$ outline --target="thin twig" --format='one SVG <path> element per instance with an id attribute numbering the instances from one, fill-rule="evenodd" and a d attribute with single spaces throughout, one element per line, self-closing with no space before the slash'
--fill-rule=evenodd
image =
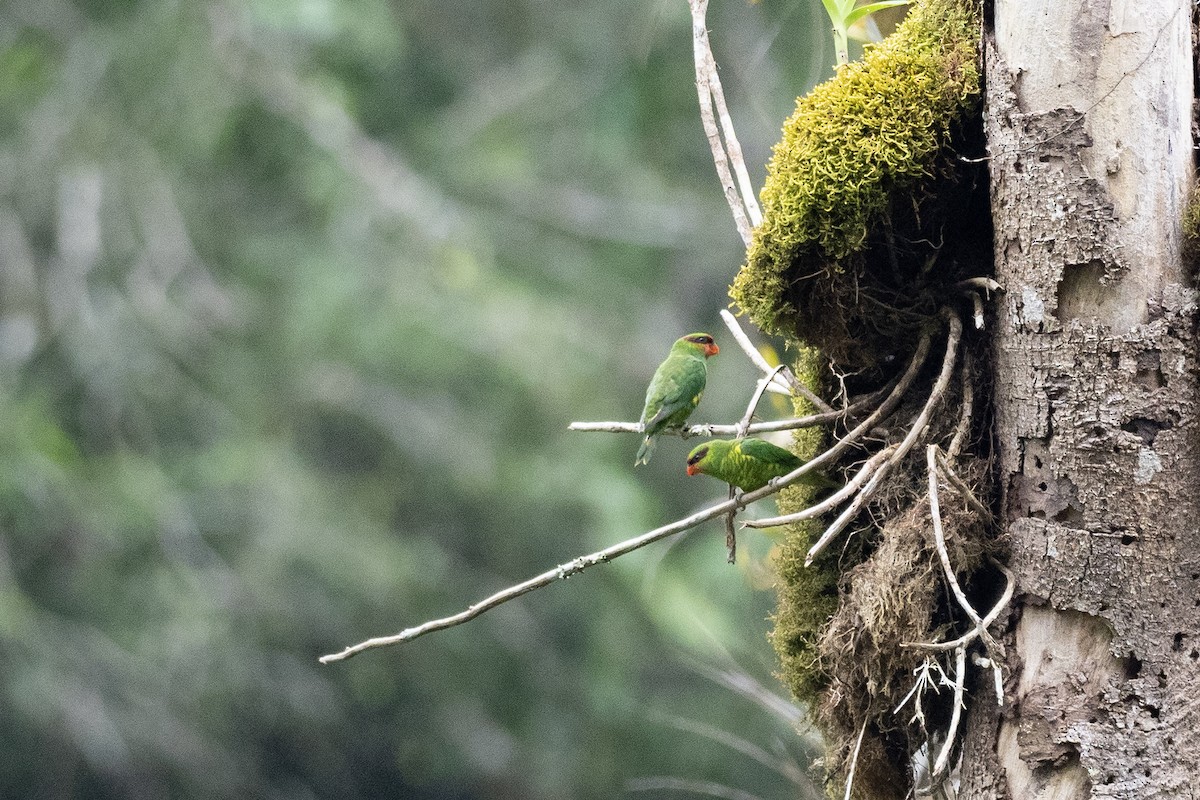
<path id="1" fill-rule="evenodd" d="M 726 309 L 722 309 L 719 313 L 723 321 L 745 354 L 764 374 L 770 372 L 774 369 L 765 359 L 749 338 L 734 315 Z M 791 395 L 793 378 L 790 374 L 790 370 L 780 372 L 772 382 L 769 390 L 776 393 Z M 822 411 L 830 411 L 832 407 L 826 406 Z"/>
<path id="2" fill-rule="evenodd" d="M 926 454 L 929 494 L 929 504 L 936 549 L 947 581 L 956 600 L 978 631 L 990 653 L 995 652 L 1003 653 L 1003 650 L 986 629 L 980 616 L 968 600 L 957 580 L 953 566 L 950 561 L 943 530 L 938 492 L 936 458 L 937 446 L 932 444 L 927 447 Z"/>
<path id="3" fill-rule="evenodd" d="M 726 309 L 722 309 L 720 315 L 738 343 L 750 359 L 766 374 L 775 368 L 769 365 L 742 329 L 735 316 Z M 797 394 L 803 397 L 819 410 L 824 412 L 833 411 L 832 407 L 796 378 L 790 369 L 785 367 L 779 374 L 784 389 L 787 394 Z M 780 385 L 780 381 L 774 381 L 773 386 Z M 773 392 L 779 390 L 770 387 Z"/>
<path id="4" fill-rule="evenodd" d="M 806 555 L 805 566 L 810 566 L 816 558 L 838 534 L 840 534 L 870 500 L 882 485 L 884 478 L 888 475 L 894 461 L 890 458 L 876 470 L 867 484 L 855 497 L 851 503 L 827 529 L 822 533 L 817 542 L 812 545 Z"/>
<path id="5" fill-rule="evenodd" d="M 846 485 L 824 500 L 817 504 L 796 512 L 779 516 L 745 521 L 743 526 L 754 528 L 766 528 L 789 524 L 818 517 L 835 508 L 858 491 L 892 453 L 896 446 L 892 446 L 876 454 L 866 461 L 855 475 Z"/>
<path id="6" fill-rule="evenodd" d="M 693 27 L 693 47 L 696 78 L 695 83 L 698 95 L 701 120 L 707 138 L 724 195 L 730 208 L 739 234 L 746 246 L 750 245 L 752 238 L 752 225 L 742 198 L 739 194 L 730 167 L 730 157 L 722 140 L 714 109 L 714 79 L 716 67 L 712 54 L 705 20 L 708 0 L 689 0 Z M 737 150 L 740 157 L 740 146 Z"/>
<path id="7" fill-rule="evenodd" d="M 959 647 L 956 651 L 956 663 L 955 690 L 952 714 L 945 741 L 934 764 L 933 772 L 930 777 L 930 785 L 941 782 L 945 776 L 950 755 L 954 745 L 963 706 L 963 695 L 965 679 L 965 647 Z"/>
<path id="8" fill-rule="evenodd" d="M 846 788 L 844 796 L 845 800 L 850 800 L 852 793 L 852 788 L 861 746 L 864 737 L 867 724 L 867 720 L 864 720 L 857 739 L 856 744 L 851 757 L 850 765 L 847 776 Z"/>
<path id="9" fill-rule="evenodd" d="M 726 102 L 715 60 L 710 51 L 708 59 L 710 64 L 710 90 L 721 126 L 725 142 L 725 148 L 738 181 L 741 199 L 752 227 L 756 228 L 762 223 L 762 213 L 758 205 L 757 198 L 746 167 L 741 149 Z M 709 44 L 706 36 L 705 44 Z"/>
<path id="10" fill-rule="evenodd" d="M 752 419 L 763 394 L 767 388 L 781 371 L 786 369 L 786 365 L 780 365 L 775 367 L 766 375 L 758 381 L 756 388 L 748 404 L 745 414 L 736 427 L 737 431 L 736 438 L 745 438 Z"/>
<path id="11" fill-rule="evenodd" d="M 465 610 L 449 617 L 431 620 L 393 635 L 372 638 L 346 648 L 341 652 L 320 657 L 322 664 L 346 659 L 366 650 L 407 642 L 426 634 L 456 626 L 469 621 L 491 609 L 560 580 L 566 579 L 596 564 L 607 562 L 669 536 L 695 527 L 702 523 L 772 495 L 801 479 L 808 472 L 807 465 L 752 492 L 746 492 L 735 500 L 728 500 L 712 505 L 686 517 L 593 553 L 562 564 L 525 581 L 506 588 L 470 606 Z"/>
<path id="12" fill-rule="evenodd" d="M 954 640 L 945 642 L 907 642 L 901 643 L 900 647 L 939 651 L 949 651 L 968 644 L 979 636 L 980 630 L 991 626 L 1010 602 L 1015 590 L 1015 579 L 1012 573 L 995 559 L 990 559 L 992 564 L 1002 572 L 1006 579 L 1006 587 L 1002 595 L 987 615 L 983 617 L 979 624 L 962 636 Z"/>
<path id="13" fill-rule="evenodd" d="M 947 309 L 946 314 L 949 323 L 946 350 L 940 373 L 923 408 L 911 424 L 908 433 L 885 463 L 881 465 L 851 504 L 826 530 L 818 540 L 809 550 L 806 559 L 806 566 L 811 564 L 815 558 L 851 521 L 879 488 L 889 471 L 900 462 L 923 435 L 931 417 L 948 388 L 957 354 L 962 329 L 961 322 L 956 314 Z M 902 380 L 896 388 L 906 392 L 909 382 Z M 921 340 L 928 348 L 928 335 Z"/>
<path id="14" fill-rule="evenodd" d="M 727 563 L 736 564 L 737 543 L 735 522 L 737 513 L 741 507 L 736 502 L 734 508 L 725 515 L 724 522 L 727 553 Z M 738 488 L 730 483 L 728 490 L 728 499 L 735 502 L 738 498 Z"/>
<path id="15" fill-rule="evenodd" d="M 746 429 L 746 435 L 806 428 L 837 421 L 847 414 L 842 411 L 831 411 L 803 417 L 750 424 Z M 713 436 L 738 435 L 739 424 L 694 424 L 683 428 L 665 428 L 656 435 L 677 435 L 687 438 L 693 436 Z M 588 432 L 643 433 L 644 429 L 640 422 L 571 422 L 567 430 Z"/>

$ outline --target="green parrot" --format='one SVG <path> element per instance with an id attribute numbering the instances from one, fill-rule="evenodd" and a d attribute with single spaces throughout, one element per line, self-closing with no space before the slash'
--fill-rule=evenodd
<path id="1" fill-rule="evenodd" d="M 706 359 L 718 353 L 719 349 L 711 335 L 704 333 L 692 333 L 678 339 L 672 346 L 669 354 L 657 369 L 647 390 L 644 409 L 640 419 L 645 438 L 636 455 L 635 466 L 649 462 L 655 442 L 654 437 L 665 428 L 682 427 L 699 402 L 706 384 L 707 372 Z"/>
<path id="2" fill-rule="evenodd" d="M 768 484 L 771 479 L 784 476 L 807 462 L 786 450 L 756 437 L 731 440 L 714 440 L 698 446 L 692 450 L 687 459 L 687 474 L 691 476 L 700 473 L 707 474 L 734 485 L 747 492 L 756 490 Z M 824 476 L 814 472 L 802 478 L 801 482 L 820 488 L 828 488 L 834 485 Z"/>

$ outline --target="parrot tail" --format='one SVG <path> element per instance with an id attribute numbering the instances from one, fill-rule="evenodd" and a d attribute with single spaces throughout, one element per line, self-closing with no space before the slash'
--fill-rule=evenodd
<path id="1" fill-rule="evenodd" d="M 655 441 L 653 437 L 647 436 L 638 451 L 635 460 L 635 466 L 648 463 L 654 449 Z"/>

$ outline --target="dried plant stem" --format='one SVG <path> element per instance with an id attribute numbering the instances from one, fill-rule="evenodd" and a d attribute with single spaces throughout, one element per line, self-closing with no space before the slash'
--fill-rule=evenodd
<path id="1" fill-rule="evenodd" d="M 955 362 L 962 329 L 961 322 L 956 314 L 947 310 L 946 315 L 949 322 L 946 350 L 940 373 L 923 408 L 911 424 L 907 434 L 885 463 L 878 468 L 864 488 L 859 492 L 850 505 L 825 531 L 811 547 L 806 558 L 806 565 L 811 565 L 816 556 L 841 532 L 869 501 L 882 484 L 889 471 L 899 463 L 925 434 L 931 416 L 939 405 L 949 385 Z M 896 387 L 906 391 L 909 381 L 902 380 Z M 928 337 L 921 339 L 928 350 Z"/>
<path id="2" fill-rule="evenodd" d="M 968 644 L 980 636 L 980 630 L 985 629 L 991 626 L 1010 602 L 1015 590 L 1015 579 L 1012 573 L 995 559 L 990 559 L 991 563 L 1004 574 L 1006 581 L 1006 587 L 1002 595 L 989 612 L 980 622 L 964 635 L 954 640 L 945 642 L 909 642 L 901 643 L 901 647 L 937 651 L 949 651 Z"/>
<path id="3" fill-rule="evenodd" d="M 946 775 L 949 760 L 955 741 L 963 707 L 963 698 L 965 679 L 965 647 L 960 647 L 956 649 L 955 684 L 955 691 L 951 718 L 944 743 L 934 764 L 933 770 L 930 776 L 930 785 L 940 783 Z"/>
<path id="4" fill-rule="evenodd" d="M 720 316 L 747 357 L 766 375 L 776 369 L 770 365 L 750 340 L 735 316 L 727 310 L 721 309 Z M 834 409 L 797 381 L 789 369 L 785 367 L 776 377 L 768 388 L 772 392 L 790 395 L 797 390 L 821 411 L 829 412 Z"/>
<path id="5" fill-rule="evenodd" d="M 726 104 L 707 32 L 706 15 L 708 0 L 688 0 L 692 18 L 694 62 L 701 120 L 723 190 L 739 234 L 747 247 L 751 241 L 753 228 L 761 223 L 761 215 Z M 739 177 L 735 183 L 733 172 Z"/>
<path id="6" fill-rule="evenodd" d="M 847 777 L 844 800 L 850 800 L 852 795 L 853 785 L 859 755 L 867 724 L 867 720 L 864 720 L 859 732 L 854 749 L 852 753 Z"/>

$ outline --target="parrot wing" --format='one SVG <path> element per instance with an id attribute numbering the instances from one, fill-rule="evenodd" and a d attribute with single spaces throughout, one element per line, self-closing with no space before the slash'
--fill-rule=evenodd
<path id="1" fill-rule="evenodd" d="M 661 365 L 649 387 L 643 419 L 647 432 L 656 431 L 679 413 L 684 412 L 684 419 L 696 407 L 706 383 L 706 368 L 703 360 L 692 358 L 678 359 L 669 359 Z"/>
<path id="2" fill-rule="evenodd" d="M 786 450 L 761 439 L 753 438 L 748 438 L 740 441 L 739 448 L 742 454 L 761 463 L 786 467 L 788 471 L 798 468 L 802 462 L 797 456 Z"/>

